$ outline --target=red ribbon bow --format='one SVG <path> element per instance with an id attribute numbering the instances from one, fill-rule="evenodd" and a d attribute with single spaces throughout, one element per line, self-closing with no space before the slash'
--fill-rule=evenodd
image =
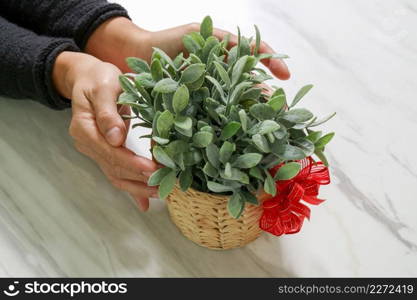
<path id="1" fill-rule="evenodd" d="M 305 218 L 310 219 L 310 208 L 301 202 L 301 200 L 313 205 L 317 205 L 323 202 L 324 200 L 317 198 L 320 185 L 325 185 L 330 183 L 329 169 L 320 162 L 315 163 L 311 157 L 299 161 L 303 169 L 293 178 L 289 180 L 280 180 L 276 181 L 277 195 L 268 199 L 263 202 L 263 213 L 260 220 L 260 228 L 277 236 L 284 234 L 291 234 L 299 232 Z M 273 176 L 283 164 L 281 164 L 269 170 Z"/>

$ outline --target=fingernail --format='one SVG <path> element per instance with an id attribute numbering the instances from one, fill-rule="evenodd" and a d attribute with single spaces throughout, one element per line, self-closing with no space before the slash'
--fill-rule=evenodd
<path id="1" fill-rule="evenodd" d="M 137 202 L 139 209 L 143 212 L 146 210 L 144 204 L 139 200 L 135 201 Z"/>
<path id="2" fill-rule="evenodd" d="M 119 145 L 122 134 L 121 130 L 117 127 L 113 127 L 106 132 L 106 139 L 110 144 L 114 146 L 118 146 Z"/>
<path id="3" fill-rule="evenodd" d="M 149 177 L 155 172 L 149 171 L 143 171 L 142 174 L 147 177 Z"/>

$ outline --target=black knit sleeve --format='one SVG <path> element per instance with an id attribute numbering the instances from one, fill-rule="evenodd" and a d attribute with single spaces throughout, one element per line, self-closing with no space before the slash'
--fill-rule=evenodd
<path id="1" fill-rule="evenodd" d="M 108 2 L 104 0 L 4 0 L 0 0 L 0 14 L 12 22 L 29 29 L 39 34 L 58 37 L 64 37 L 73 39 L 79 48 L 83 49 L 91 33 L 101 24 L 110 18 L 118 16 L 123 16 L 128 17 L 126 10 L 118 4 Z"/>
<path id="2" fill-rule="evenodd" d="M 52 71 L 55 60 L 59 53 L 63 51 L 80 51 L 71 39 L 41 36 L 18 26 L 1 17 L 0 18 L 0 94 L 11 97 L 18 98 L 31 98 L 55 109 L 62 109 L 70 106 L 70 102 L 59 95 L 53 86 L 52 77 Z"/>

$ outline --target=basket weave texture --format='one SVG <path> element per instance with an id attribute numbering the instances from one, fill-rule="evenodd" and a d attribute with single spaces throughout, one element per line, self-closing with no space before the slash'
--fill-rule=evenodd
<path id="1" fill-rule="evenodd" d="M 246 203 L 245 209 L 240 218 L 235 219 L 229 215 L 227 208 L 228 196 L 209 194 L 190 188 L 185 192 L 182 191 L 176 186 L 173 191 L 167 198 L 167 204 L 169 212 L 173 221 L 183 234 L 188 238 L 199 245 L 210 249 L 223 250 L 244 246 L 259 237 L 261 230 L 258 223 L 262 213 L 262 207 Z"/>

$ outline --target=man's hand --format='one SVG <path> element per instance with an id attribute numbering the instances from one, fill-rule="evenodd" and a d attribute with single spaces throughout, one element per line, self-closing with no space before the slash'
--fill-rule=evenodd
<path id="1" fill-rule="evenodd" d="M 143 211 L 147 210 L 149 206 L 148 197 L 157 197 L 157 190 L 153 187 L 148 187 L 146 183 L 149 176 L 157 169 L 157 165 L 151 160 L 136 155 L 131 151 L 122 146 L 126 138 L 128 126 L 121 117 L 115 102 L 121 91 L 117 77 L 121 74 L 119 69 L 111 64 L 102 62 L 98 59 L 87 54 L 71 52 L 63 52 L 58 56 L 54 66 L 53 79 L 55 86 L 61 95 L 72 100 L 72 110 L 73 114 L 69 131 L 74 140 L 76 149 L 90 157 L 97 163 L 114 186 L 131 194 Z M 130 111 L 122 106 L 119 110 L 124 110 L 127 115 Z"/>
<path id="2" fill-rule="evenodd" d="M 187 33 L 199 31 L 200 24 L 196 23 L 189 24 L 156 32 L 151 32 L 140 28 L 134 24 L 129 19 L 122 17 L 117 17 L 104 22 L 91 36 L 86 47 L 86 52 L 100 59 L 114 64 L 120 68 L 124 73 L 129 71 L 124 58 L 131 56 L 138 57 L 149 61 L 153 51 L 152 47 L 157 47 L 165 51 L 169 56 L 173 57 L 185 50 L 183 47 L 182 37 Z M 278 78 L 284 80 L 289 79 L 290 73 L 284 61 L 280 59 L 265 59 L 261 62 Z M 223 30 L 214 28 L 213 33 L 220 41 L 227 35 L 230 34 L 230 41 L 229 48 L 237 44 L 237 36 Z M 263 53 L 276 53 L 273 49 L 263 41 L 258 52 Z"/>

